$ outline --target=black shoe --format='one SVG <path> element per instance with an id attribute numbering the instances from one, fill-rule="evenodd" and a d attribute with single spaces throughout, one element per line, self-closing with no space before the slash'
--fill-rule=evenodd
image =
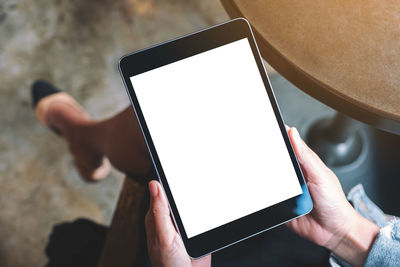
<path id="1" fill-rule="evenodd" d="M 43 98 L 50 95 L 57 93 L 61 91 L 51 84 L 43 80 L 37 80 L 32 84 L 31 89 L 32 103 L 32 107 L 35 108 L 38 102 Z"/>

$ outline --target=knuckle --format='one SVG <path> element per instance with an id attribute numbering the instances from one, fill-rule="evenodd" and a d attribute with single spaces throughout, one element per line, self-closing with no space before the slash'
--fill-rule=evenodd
<path id="1" fill-rule="evenodd" d="M 156 217 L 159 216 L 160 212 L 161 214 L 161 209 L 157 206 L 153 207 L 148 211 L 150 212 L 152 216 Z"/>
<path id="2" fill-rule="evenodd" d="M 151 225 L 153 222 L 152 214 L 148 212 L 147 213 L 145 217 L 145 224 L 147 225 Z"/>

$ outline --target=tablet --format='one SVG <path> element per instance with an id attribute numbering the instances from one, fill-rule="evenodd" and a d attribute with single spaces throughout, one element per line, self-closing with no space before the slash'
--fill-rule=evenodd
<path id="1" fill-rule="evenodd" d="M 129 54 L 121 58 L 119 66 L 126 88 L 148 147 L 157 175 L 168 199 L 173 220 L 189 255 L 196 258 L 233 244 L 307 213 L 312 209 L 312 202 L 285 128 L 253 35 L 249 24 L 244 18 L 240 18 Z"/>

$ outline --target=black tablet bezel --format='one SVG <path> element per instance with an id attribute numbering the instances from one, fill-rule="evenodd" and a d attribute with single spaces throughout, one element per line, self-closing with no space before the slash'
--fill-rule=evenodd
<path id="1" fill-rule="evenodd" d="M 306 214 L 311 211 L 313 205 L 300 168 L 280 114 L 279 108 L 272 90 L 253 35 L 249 23 L 244 18 L 239 18 L 160 44 L 129 54 L 121 58 L 119 62 L 119 69 L 148 147 L 157 174 L 169 201 L 171 211 L 177 227 L 189 255 L 194 258 L 200 257 L 260 233 L 295 218 Z M 236 220 L 188 239 L 173 197 L 159 159 L 149 131 L 131 82 L 130 77 L 215 48 L 244 38 L 247 38 L 249 42 L 260 73 L 289 153 L 303 192 L 302 194 Z"/>

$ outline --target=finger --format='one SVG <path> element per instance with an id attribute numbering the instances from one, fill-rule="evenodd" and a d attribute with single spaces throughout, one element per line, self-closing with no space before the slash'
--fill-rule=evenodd
<path id="1" fill-rule="evenodd" d="M 167 200 L 163 191 L 160 184 L 156 181 L 152 181 L 149 183 L 150 199 L 150 207 L 147 216 L 146 223 L 146 227 L 149 237 L 155 242 L 164 246 L 169 244 L 176 234 L 176 231 L 171 219 Z"/>
<path id="2" fill-rule="evenodd" d="M 285 126 L 286 131 L 288 132 L 290 128 L 288 125 L 284 124 Z"/>
<path id="3" fill-rule="evenodd" d="M 158 194 L 157 189 L 158 191 L 157 187 L 153 187 L 156 186 L 152 184 L 151 180 L 148 185 L 149 189 L 150 197 L 150 203 L 148 212 L 146 213 L 145 222 L 146 235 L 148 244 L 149 249 L 151 247 L 149 244 L 153 244 L 156 237 L 155 228 L 154 218 L 152 210 L 153 204 L 154 195 Z"/>

